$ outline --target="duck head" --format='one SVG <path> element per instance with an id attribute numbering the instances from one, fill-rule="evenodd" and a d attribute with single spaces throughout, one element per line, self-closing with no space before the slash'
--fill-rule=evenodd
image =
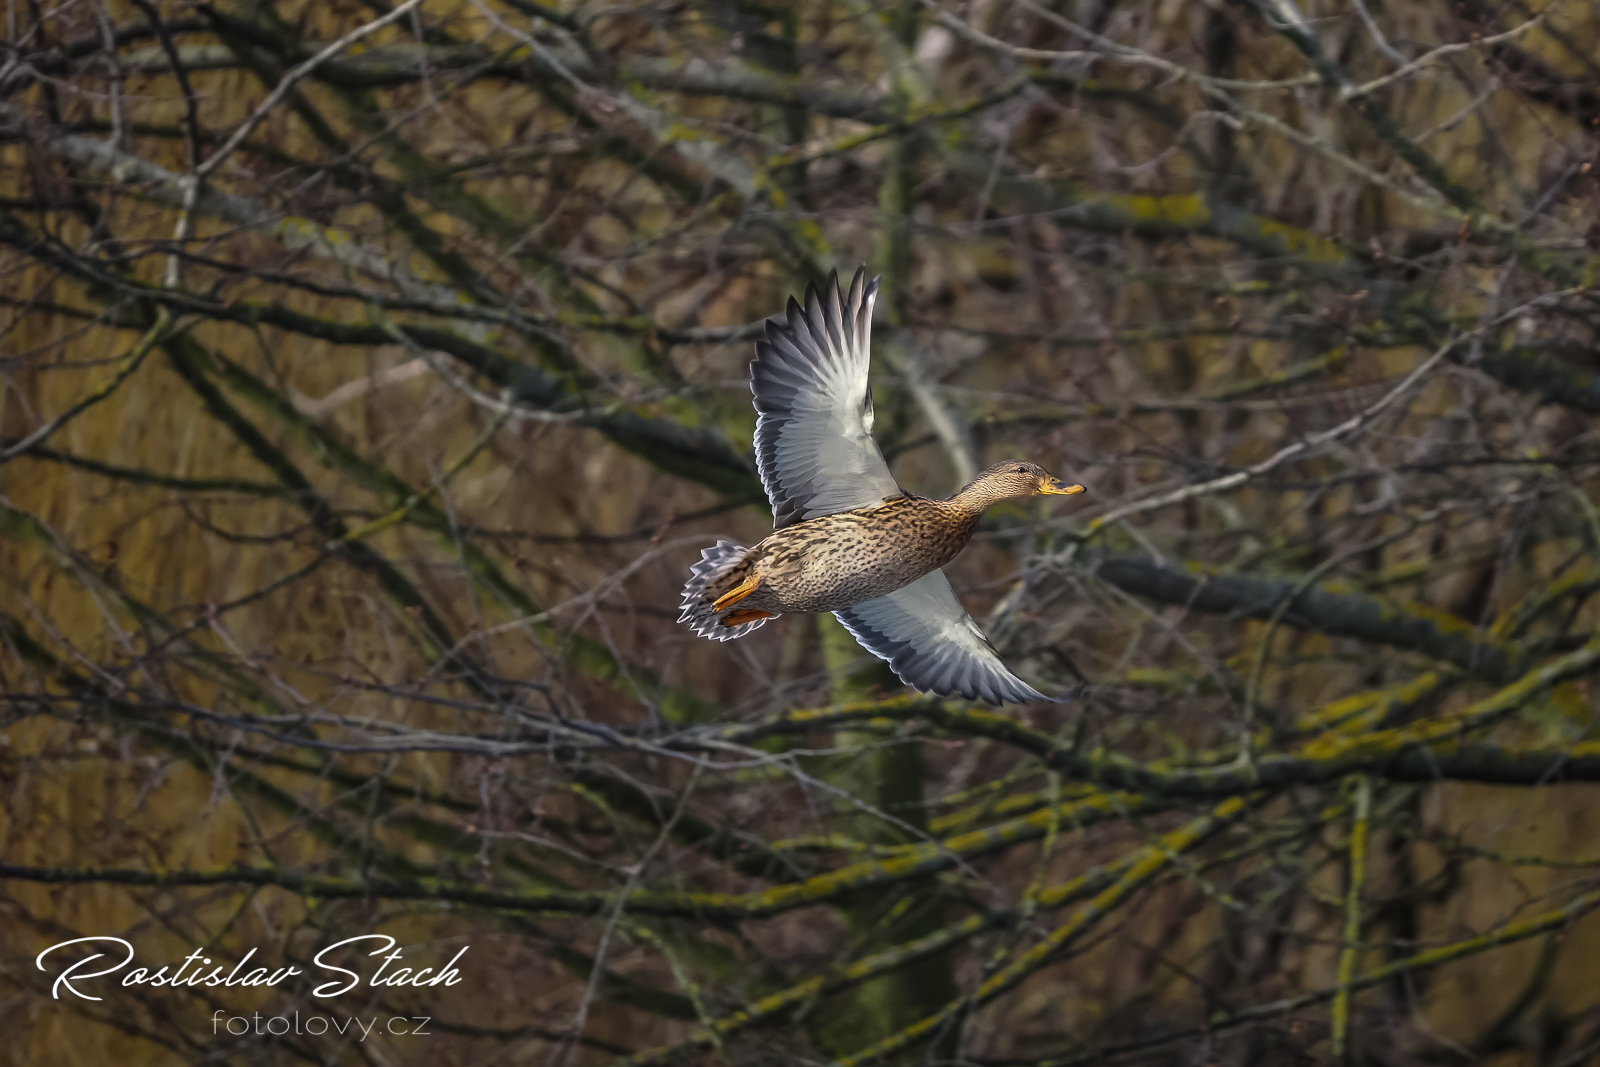
<path id="1" fill-rule="evenodd" d="M 959 493 L 958 497 L 984 507 L 1003 500 L 1041 495 L 1070 495 L 1084 492 L 1084 486 L 1077 484 L 1067 484 L 1052 475 L 1039 465 L 1024 461 L 1009 461 L 996 464 L 985 471 Z"/>

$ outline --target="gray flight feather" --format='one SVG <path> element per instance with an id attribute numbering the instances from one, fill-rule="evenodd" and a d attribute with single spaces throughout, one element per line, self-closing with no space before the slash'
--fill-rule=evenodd
<path id="1" fill-rule="evenodd" d="M 886 661 L 904 683 L 919 690 L 983 701 L 996 705 L 1006 702 L 1052 701 L 1009 672 L 974 620 L 963 609 L 943 571 L 937 569 L 894 592 L 834 613 L 862 646 Z"/>

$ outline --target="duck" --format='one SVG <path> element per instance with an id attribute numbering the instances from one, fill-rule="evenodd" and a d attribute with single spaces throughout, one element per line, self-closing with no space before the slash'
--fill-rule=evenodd
<path id="1" fill-rule="evenodd" d="M 680 620 L 699 636 L 719 641 L 738 639 L 784 614 L 832 612 L 865 650 L 886 661 L 903 683 L 918 691 L 999 705 L 1052 700 L 1010 672 L 975 620 L 965 611 L 942 569 L 969 543 L 986 508 L 1003 501 L 1036 496 L 1081 494 L 1083 485 L 1066 483 L 1031 461 L 997 462 L 946 500 L 913 495 L 898 486 L 873 436 L 873 404 L 869 383 L 871 318 L 881 278 L 868 279 L 863 267 L 844 291 L 835 270 L 822 291 L 808 284 L 802 303 L 790 297 L 782 320 L 769 319 L 748 371 L 758 418 L 753 441 L 757 471 L 772 509 L 774 533 L 749 548 L 724 538 L 703 551 L 683 589 Z"/>

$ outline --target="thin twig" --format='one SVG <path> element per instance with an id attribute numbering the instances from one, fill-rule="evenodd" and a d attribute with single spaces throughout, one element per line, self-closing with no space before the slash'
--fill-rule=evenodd
<path id="1" fill-rule="evenodd" d="M 360 26 L 341 37 L 286 73 L 267 97 L 218 149 L 196 168 L 195 176 L 202 181 L 216 170 L 286 96 L 295 84 L 314 71 L 320 65 L 352 44 L 403 17 L 421 4 L 423 0 L 407 0 L 376 19 Z"/>

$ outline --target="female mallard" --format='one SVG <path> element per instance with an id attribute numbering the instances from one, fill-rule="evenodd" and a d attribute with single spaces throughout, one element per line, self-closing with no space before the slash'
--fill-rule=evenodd
<path id="1" fill-rule="evenodd" d="M 1002 500 L 1036 495 L 1081 493 L 1083 486 L 1064 484 L 1033 463 L 1011 461 L 995 465 L 946 501 L 914 496 L 898 487 L 871 434 L 874 413 L 868 380 L 870 324 L 879 279 L 867 283 L 863 269 L 842 297 L 836 272 L 822 297 L 808 285 L 804 308 L 789 299 L 786 326 L 770 320 L 751 367 L 751 387 L 759 416 L 754 441 L 758 470 L 773 509 L 775 533 L 750 549 L 725 540 L 704 551 L 684 590 L 681 618 L 702 636 L 722 641 L 742 636 L 782 613 L 832 611 L 863 647 L 885 660 L 903 681 L 916 689 L 998 703 L 1048 699 L 1010 673 L 960 602 L 940 568 L 967 545 L 985 508 Z"/>

